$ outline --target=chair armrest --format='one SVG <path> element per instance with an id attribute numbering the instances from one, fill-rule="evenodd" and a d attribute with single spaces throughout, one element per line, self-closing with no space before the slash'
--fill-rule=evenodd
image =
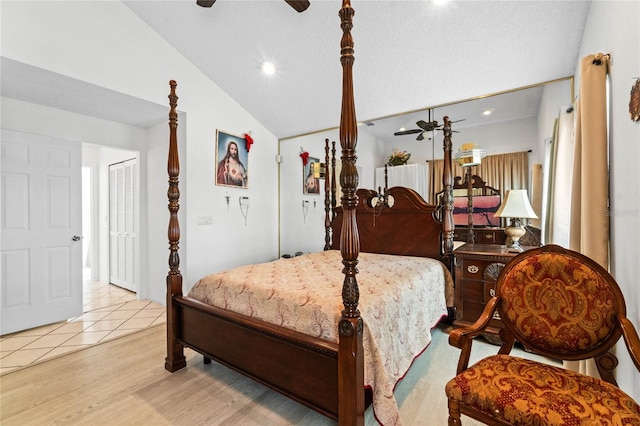
<path id="1" fill-rule="evenodd" d="M 640 340 L 636 331 L 632 323 L 625 317 L 617 317 L 620 324 L 625 344 L 634 363 L 639 372 L 640 370 Z"/>
<path id="2" fill-rule="evenodd" d="M 450 345 L 460 348 L 461 352 L 459 360 L 456 375 L 467 369 L 471 353 L 472 339 L 484 332 L 488 327 L 499 300 L 494 295 L 488 302 L 479 318 L 470 326 L 458 329 L 452 330 L 449 336 L 449 341 Z"/>

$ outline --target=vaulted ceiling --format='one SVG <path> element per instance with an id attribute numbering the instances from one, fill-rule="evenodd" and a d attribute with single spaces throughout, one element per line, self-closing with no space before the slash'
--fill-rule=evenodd
<path id="1" fill-rule="evenodd" d="M 368 122 L 388 116 L 478 97 L 573 75 L 590 1 L 458 0 L 439 6 L 432 0 L 353 0 L 355 53 L 354 82 L 357 120 Z M 299 13 L 281 0 L 219 0 L 210 8 L 199 7 L 194 0 L 123 0 L 124 4 L 141 19 L 141 25 L 149 25 L 277 137 L 283 138 L 336 127 L 339 123 L 342 82 L 339 45 L 342 33 L 338 14 L 342 0 L 312 0 L 307 10 Z M 3 58 L 1 65 L 2 95 L 143 127 L 166 119 L 166 107 L 128 98 L 117 93 L 104 93 L 105 89 Z M 524 91 L 503 107 L 513 116 L 534 115 L 541 92 L 532 91 L 523 103 Z M 376 120 L 377 125 L 367 130 L 383 140 L 408 121 L 400 119 Z M 260 67 L 264 60 L 276 64 L 277 73 L 271 77 L 261 74 Z M 418 119 L 428 119 L 421 111 L 408 120 L 411 126 Z M 86 100 L 106 98 L 110 101 L 90 105 Z M 470 118 L 469 113 L 456 111 L 454 118 Z M 527 105 L 528 111 L 516 111 L 516 105 Z M 134 118 L 128 112 L 133 108 L 138 112 Z M 441 121 L 440 108 L 434 118 Z"/>
<path id="2" fill-rule="evenodd" d="M 355 12 L 353 34 L 355 42 L 354 86 L 358 119 L 363 121 L 502 91 L 573 75 L 590 1 L 451 1 L 440 7 L 430 0 L 410 1 L 355 1 L 351 2 Z M 210 8 L 198 7 L 195 1 L 124 1 L 127 6 L 279 138 L 335 127 L 339 123 L 341 87 L 341 66 L 339 61 L 340 21 L 337 13 L 341 6 L 341 0 L 313 0 L 306 11 L 298 13 L 281 0 L 245 1 L 219 0 Z M 261 75 L 260 66 L 263 61 L 272 61 L 278 70 L 275 76 Z"/>

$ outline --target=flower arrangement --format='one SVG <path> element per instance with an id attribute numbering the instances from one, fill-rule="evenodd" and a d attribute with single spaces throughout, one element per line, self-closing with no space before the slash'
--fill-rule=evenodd
<path id="1" fill-rule="evenodd" d="M 391 156 L 390 156 L 388 160 L 387 165 L 391 166 L 406 165 L 411 156 L 411 154 L 405 151 L 400 151 L 396 148 L 395 147 Z"/>

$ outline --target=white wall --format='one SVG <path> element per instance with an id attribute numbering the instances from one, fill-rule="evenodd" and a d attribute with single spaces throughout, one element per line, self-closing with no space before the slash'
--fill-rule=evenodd
<path id="1" fill-rule="evenodd" d="M 318 158 L 321 162 L 325 162 L 325 139 L 329 139 L 331 150 L 331 142 L 336 141 L 336 161 L 340 163 L 341 149 L 338 129 L 279 141 L 281 160 L 280 169 L 280 254 L 293 254 L 299 251 L 307 253 L 320 251 L 324 248 L 325 235 L 324 220 L 325 216 L 324 203 L 324 180 L 320 180 L 321 186 L 321 195 L 307 195 L 303 193 L 303 166 L 300 156 L 301 148 L 309 153 L 310 157 Z M 358 129 L 358 139 L 356 147 L 357 160 L 356 165 L 362 173 L 359 177 L 359 187 L 374 189 L 375 166 L 382 161 L 383 154 L 382 143 L 377 140 L 361 126 Z M 305 217 L 302 203 L 309 200 L 307 213 Z M 341 193 L 337 193 L 337 204 L 340 204 Z"/>
<path id="2" fill-rule="evenodd" d="M 120 2 L 2 2 L 2 56 L 161 105 L 168 105 L 169 79 L 177 80 L 178 108 L 188 117 L 178 124 L 186 136 L 178 142 L 187 147 L 181 158 L 181 211 L 187 219 L 180 224 L 184 238 L 181 244 L 181 270 L 186 279 L 185 291 L 202 275 L 242 264 L 269 260 L 277 257 L 277 188 L 277 166 L 274 159 L 278 140 L 259 123 Z M 255 142 L 250 153 L 250 188 L 242 190 L 219 187 L 214 184 L 216 128 L 238 135 L 251 131 Z M 166 156 L 161 161 L 160 146 L 168 141 L 168 133 L 155 129 L 151 132 L 163 141 L 154 141 L 154 156 L 161 162 L 149 164 L 144 174 L 149 180 L 167 182 Z M 148 271 L 168 271 L 167 256 L 162 259 L 154 253 L 148 264 Z M 246 227 L 237 203 L 240 195 L 250 196 L 251 204 Z M 154 278 L 150 285 L 149 294 L 164 294 L 164 279 L 159 284 Z M 197 226 L 196 221 L 199 216 L 212 216 L 213 225 Z M 150 240 L 152 234 L 166 235 L 166 222 L 161 229 L 149 231 Z M 224 196 L 228 192 L 232 198 L 231 209 L 227 211 Z M 107 131 L 101 135 L 107 140 L 111 136 Z M 147 155 L 145 147 L 140 150 L 142 156 Z M 26 116 L 26 125 L 30 125 L 31 117 Z M 168 211 L 162 215 L 168 221 Z M 166 197 L 166 186 L 162 192 Z"/>
<path id="3" fill-rule="evenodd" d="M 610 82 L 611 86 L 610 136 L 611 206 L 611 271 L 619 284 L 626 300 L 627 316 L 640 332 L 640 292 L 638 286 L 638 261 L 640 257 L 640 247 L 637 243 L 640 238 L 640 169 L 637 164 L 640 157 L 640 123 L 630 121 L 628 109 L 630 91 L 640 69 L 640 31 L 638 24 L 640 17 L 640 1 L 593 1 L 590 8 L 576 67 L 576 87 L 579 87 L 579 72 L 580 58 L 600 52 L 611 54 Z M 617 352 L 621 359 L 617 372 L 619 386 L 636 400 L 640 402 L 640 375 L 633 365 L 624 348 L 620 347 Z"/>

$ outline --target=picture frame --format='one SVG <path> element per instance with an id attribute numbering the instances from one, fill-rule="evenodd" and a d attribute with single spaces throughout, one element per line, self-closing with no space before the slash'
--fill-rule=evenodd
<path id="1" fill-rule="evenodd" d="M 500 195 L 473 195 L 473 222 L 474 226 L 479 228 L 484 227 L 500 227 L 502 218 L 493 216 L 500 207 L 501 201 Z M 454 224 L 457 226 L 468 226 L 468 196 L 454 196 L 453 209 Z"/>
<path id="2" fill-rule="evenodd" d="M 320 169 L 315 166 L 315 165 L 320 163 L 319 159 L 314 157 L 308 157 L 307 163 L 305 166 L 303 163 L 303 194 L 310 195 L 320 195 L 320 178 L 319 173 Z"/>
<path id="3" fill-rule="evenodd" d="M 215 181 L 216 185 L 223 186 L 248 189 L 248 169 L 249 165 L 248 152 L 245 138 L 241 136 L 217 129 L 216 136 Z"/>

